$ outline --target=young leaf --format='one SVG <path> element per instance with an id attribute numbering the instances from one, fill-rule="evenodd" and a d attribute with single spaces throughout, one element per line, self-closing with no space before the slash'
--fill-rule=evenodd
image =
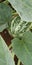
<path id="1" fill-rule="evenodd" d="M 15 65 L 13 60 L 11 56 L 11 53 L 8 48 L 6 44 L 0 35 L 0 65 Z"/>
<path id="2" fill-rule="evenodd" d="M 14 52 L 21 61 L 23 64 L 24 65 L 32 65 L 32 34 L 29 30 L 28 32 L 25 32 L 23 36 L 22 40 L 20 40 L 17 38 L 16 38 L 13 40 L 12 41 L 13 50 Z"/>
<path id="3" fill-rule="evenodd" d="M 25 21 L 32 22 L 32 0 L 8 0 L 12 5 L 18 13 L 23 21 Z"/>
<path id="4" fill-rule="evenodd" d="M 20 31 L 18 31 L 21 24 L 20 21 L 21 23 L 21 18 L 18 16 L 17 16 L 12 20 L 10 28 L 11 29 L 11 33 L 16 34 L 19 32 Z"/>

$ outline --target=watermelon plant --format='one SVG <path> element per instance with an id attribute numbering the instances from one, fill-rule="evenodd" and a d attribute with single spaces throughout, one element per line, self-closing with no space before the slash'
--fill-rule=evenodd
<path id="1" fill-rule="evenodd" d="M 32 65 L 32 30 L 31 32 L 32 28 L 32 0 L 3 0 L 5 1 L 1 0 L 0 1 L 0 33 L 2 32 L 4 32 L 2 31 L 6 29 L 7 31 L 8 29 L 8 33 L 13 36 L 13 39 L 12 39 L 10 44 L 9 47 L 7 45 L 5 41 L 1 35 L 1 33 L 0 36 L 0 65 L 15 65 L 14 56 L 15 55 L 16 55 L 19 61 L 18 62 L 16 65 L 23 65 L 21 64 L 26 65 Z M 9 50 L 12 46 L 12 50 L 11 51 Z M 22 64 L 19 63 L 22 62 Z"/>

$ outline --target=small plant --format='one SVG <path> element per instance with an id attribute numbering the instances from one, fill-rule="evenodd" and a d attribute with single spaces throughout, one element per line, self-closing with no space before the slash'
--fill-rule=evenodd
<path id="1" fill-rule="evenodd" d="M 32 32 L 29 30 L 32 29 L 32 0 L 6 0 L 0 3 L 0 32 L 1 32 L 5 29 L 7 29 L 9 33 L 9 34 L 13 36 L 13 39 L 11 40 L 11 44 L 8 48 L 7 46 L 1 35 L 0 36 L 0 65 L 15 65 L 15 60 L 14 62 L 13 57 L 14 53 L 18 58 L 19 60 L 18 65 L 20 65 L 19 61 L 20 62 L 21 61 L 23 65 L 32 65 Z M 11 47 L 12 45 L 12 52 L 9 51 L 9 50 Z M 9 4 L 10 4 L 10 5 L 9 6 Z"/>

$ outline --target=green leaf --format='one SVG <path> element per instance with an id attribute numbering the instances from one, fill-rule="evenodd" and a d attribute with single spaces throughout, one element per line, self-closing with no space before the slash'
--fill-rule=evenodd
<path id="1" fill-rule="evenodd" d="M 23 64 L 24 65 L 32 65 L 32 34 L 29 30 L 28 32 L 25 32 L 22 38 L 22 40 L 21 40 L 17 38 L 13 39 L 12 42 L 13 50 L 14 52 L 21 61 Z"/>
<path id="2" fill-rule="evenodd" d="M 1 32 L 6 28 L 10 26 L 11 22 L 11 21 L 13 18 L 13 13 L 16 11 L 14 10 L 6 4 L 2 3 L 0 3 L 0 32 Z"/>
<path id="3" fill-rule="evenodd" d="M 0 65 L 15 65 L 11 55 L 11 53 L 8 48 L 2 37 L 0 35 Z"/>
<path id="4" fill-rule="evenodd" d="M 18 13 L 23 21 L 25 21 L 32 22 L 32 0 L 8 0 L 12 5 Z"/>
<path id="5" fill-rule="evenodd" d="M 11 21 L 12 12 L 10 7 L 7 5 L 3 3 L 0 3 L 0 25 Z"/>

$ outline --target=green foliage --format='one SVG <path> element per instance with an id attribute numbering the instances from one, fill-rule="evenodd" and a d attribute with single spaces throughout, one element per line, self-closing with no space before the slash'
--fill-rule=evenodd
<path id="1" fill-rule="evenodd" d="M 31 22 L 30 21 L 32 22 L 32 0 L 8 0 L 12 5 L 20 16 L 23 21 Z"/>
<path id="2" fill-rule="evenodd" d="M 30 29 L 32 29 L 32 0 L 9 0 L 7 1 L 7 0 L 2 3 L 0 3 L 0 32 L 1 32 L 5 29 L 7 29 L 9 33 L 13 36 L 14 36 L 14 38 L 11 43 L 12 43 L 12 47 L 14 47 L 12 49 L 13 51 L 17 56 L 23 64 L 24 65 L 32 65 L 32 32 L 30 32 Z M 0 35 L 0 65 L 15 65 L 13 60 L 11 56 L 11 54 L 6 44 Z M 11 5 L 7 5 L 9 4 L 9 1 Z M 9 45 L 9 47 L 10 47 L 10 46 Z"/>
<path id="3" fill-rule="evenodd" d="M 0 24 L 5 24 L 7 21 L 7 24 L 10 20 L 11 22 L 11 18 L 12 14 L 11 16 L 12 11 L 11 13 L 11 8 L 3 3 L 0 3 Z"/>
<path id="4" fill-rule="evenodd" d="M 20 17 L 19 16 L 18 14 L 16 17 L 15 16 L 11 22 L 11 24 L 9 28 L 9 33 L 13 35 L 15 37 L 21 37 L 23 33 L 31 28 L 32 24 L 31 22 L 28 22 L 22 21 Z"/>
<path id="5" fill-rule="evenodd" d="M 7 4 L 1 3 L 0 4 L 0 32 L 2 32 L 6 27 L 7 29 L 8 25 L 10 25 L 12 18 L 12 17 L 13 13 L 12 15 L 13 11 L 12 8 L 10 8 Z M 2 27 L 2 31 L 1 29 Z M 4 28 L 3 29 L 3 27 L 4 27 Z"/>
<path id="6" fill-rule="evenodd" d="M 21 40 L 17 38 L 13 39 L 12 42 L 13 50 L 14 52 L 21 61 L 22 61 L 23 65 L 32 65 L 32 34 L 29 30 L 29 32 L 25 32 L 23 35 L 22 39 Z"/>
<path id="7" fill-rule="evenodd" d="M 11 56 L 11 53 L 8 48 L 6 44 L 0 35 L 0 65 L 15 65 L 13 60 Z"/>

